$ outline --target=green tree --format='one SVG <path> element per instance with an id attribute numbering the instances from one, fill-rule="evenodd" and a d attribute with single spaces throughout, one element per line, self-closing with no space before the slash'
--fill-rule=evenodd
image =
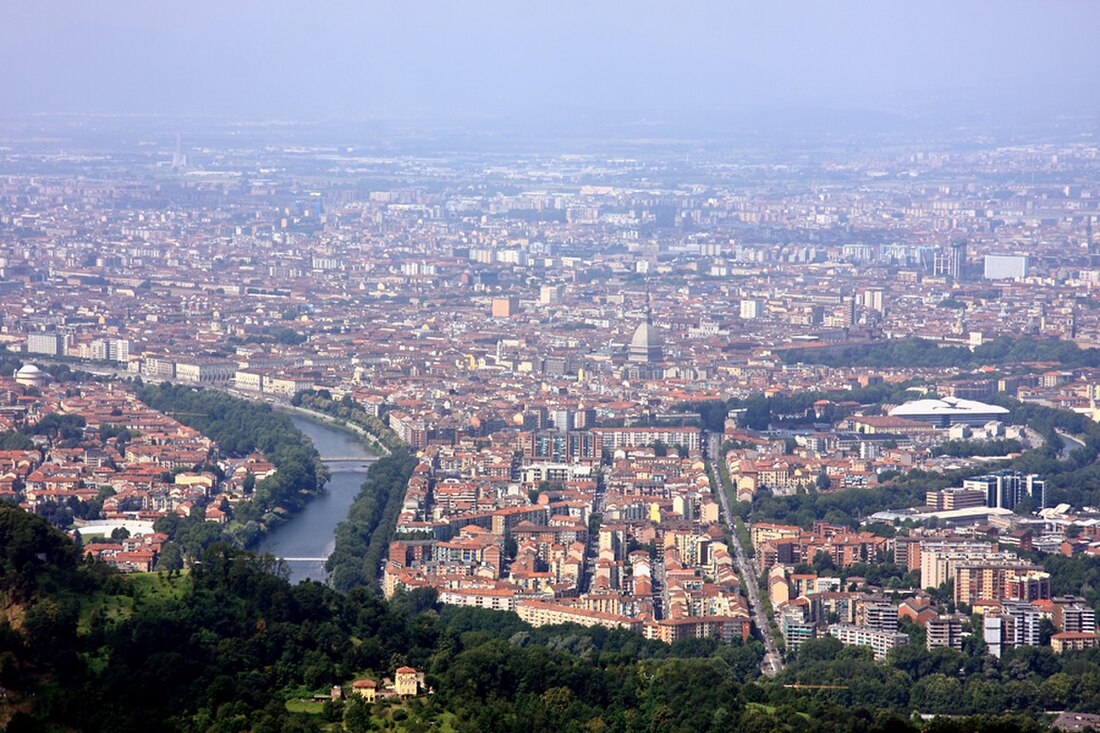
<path id="1" fill-rule="evenodd" d="M 343 719 L 344 729 L 350 733 L 366 733 L 374 729 L 371 711 L 371 706 L 360 697 L 354 696 L 344 704 Z"/>

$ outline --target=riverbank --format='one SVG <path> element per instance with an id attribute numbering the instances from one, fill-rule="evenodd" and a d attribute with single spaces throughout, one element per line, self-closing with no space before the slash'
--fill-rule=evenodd
<path id="1" fill-rule="evenodd" d="M 351 506 L 346 520 L 337 525 L 335 547 L 326 564 L 332 587 L 345 592 L 359 585 L 379 590 L 382 565 L 401 509 L 409 479 L 417 463 L 417 458 L 406 449 L 399 449 L 373 463 Z"/>
<path id="2" fill-rule="evenodd" d="M 389 455 L 391 451 L 384 445 L 370 432 L 341 418 L 337 418 L 327 414 L 298 406 L 286 404 L 270 403 L 276 411 L 299 416 L 334 429 L 349 433 L 360 439 L 365 443 L 364 447 L 377 456 Z"/>
<path id="3" fill-rule="evenodd" d="M 322 421 L 330 429 L 344 428 L 382 450 L 385 454 L 372 464 L 343 521 L 336 527 L 334 547 L 325 564 L 330 585 L 344 592 L 359 585 L 378 590 L 382 564 L 400 512 L 408 482 L 417 461 L 409 448 L 381 418 L 366 412 L 362 406 L 347 396 L 337 402 L 328 393 L 311 391 L 299 394 L 289 407 Z"/>
<path id="4" fill-rule="evenodd" d="M 310 440 L 321 457 L 329 477 L 322 491 L 277 527 L 272 528 L 256 546 L 255 550 L 286 560 L 290 582 L 298 583 L 306 579 L 326 580 L 325 562 L 335 549 L 337 527 L 347 519 L 351 506 L 359 492 L 369 469 L 378 459 L 358 433 L 345 427 L 307 415 L 292 413 L 287 416 L 299 431 Z"/>
<path id="5" fill-rule="evenodd" d="M 269 530 L 282 525 L 321 491 L 327 477 L 327 471 L 316 450 L 302 439 L 302 434 L 289 415 L 276 413 L 270 404 L 240 398 L 219 390 L 197 390 L 191 387 L 163 383 L 155 386 L 133 384 L 131 388 L 139 399 L 151 408 L 193 428 L 216 444 L 221 454 L 241 458 L 259 452 L 277 469 L 274 473 L 254 482 L 252 486 L 239 488 L 227 522 L 211 532 L 202 516 L 174 517 L 167 516 L 158 521 L 165 526 L 173 540 L 181 540 L 179 530 L 186 529 L 181 548 L 186 556 L 197 558 L 215 540 L 225 540 L 241 547 L 254 547 Z M 219 469 L 208 456 L 208 470 L 215 474 Z"/>

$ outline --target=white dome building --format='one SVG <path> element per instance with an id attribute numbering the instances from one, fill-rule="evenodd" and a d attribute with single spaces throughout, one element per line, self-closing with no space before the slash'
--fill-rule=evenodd
<path id="1" fill-rule="evenodd" d="M 29 387 L 40 387 L 45 384 L 48 379 L 48 375 L 33 364 L 25 364 L 14 373 L 14 377 L 17 384 Z"/>

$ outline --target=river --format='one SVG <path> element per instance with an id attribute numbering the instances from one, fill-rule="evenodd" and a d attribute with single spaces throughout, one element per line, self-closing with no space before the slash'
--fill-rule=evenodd
<path id="1" fill-rule="evenodd" d="M 285 524 L 273 530 L 257 546 L 257 551 L 288 559 L 287 564 L 290 571 L 290 582 L 297 583 L 308 578 L 319 580 L 325 579 L 324 560 L 332 551 L 335 543 L 335 529 L 338 523 L 347 517 L 349 508 L 364 480 L 367 468 L 375 459 L 353 435 L 293 414 L 291 419 L 295 426 L 311 439 L 323 459 L 330 456 L 344 458 L 355 457 L 355 460 L 324 461 L 330 472 L 330 477 L 323 492 L 312 499 Z"/>

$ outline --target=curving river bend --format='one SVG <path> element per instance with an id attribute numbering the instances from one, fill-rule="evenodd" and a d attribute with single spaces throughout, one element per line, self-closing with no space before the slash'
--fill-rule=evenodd
<path id="1" fill-rule="evenodd" d="M 335 539 L 334 533 L 338 523 L 346 518 L 349 508 L 365 478 L 368 467 L 376 459 L 354 436 L 320 423 L 293 414 L 291 419 L 295 426 L 313 441 L 331 475 L 324 492 L 315 497 L 286 523 L 269 533 L 255 549 L 259 552 L 287 559 L 292 584 L 308 579 L 325 580 L 324 560 L 333 550 Z M 329 456 L 356 459 L 332 461 L 323 459 Z"/>

